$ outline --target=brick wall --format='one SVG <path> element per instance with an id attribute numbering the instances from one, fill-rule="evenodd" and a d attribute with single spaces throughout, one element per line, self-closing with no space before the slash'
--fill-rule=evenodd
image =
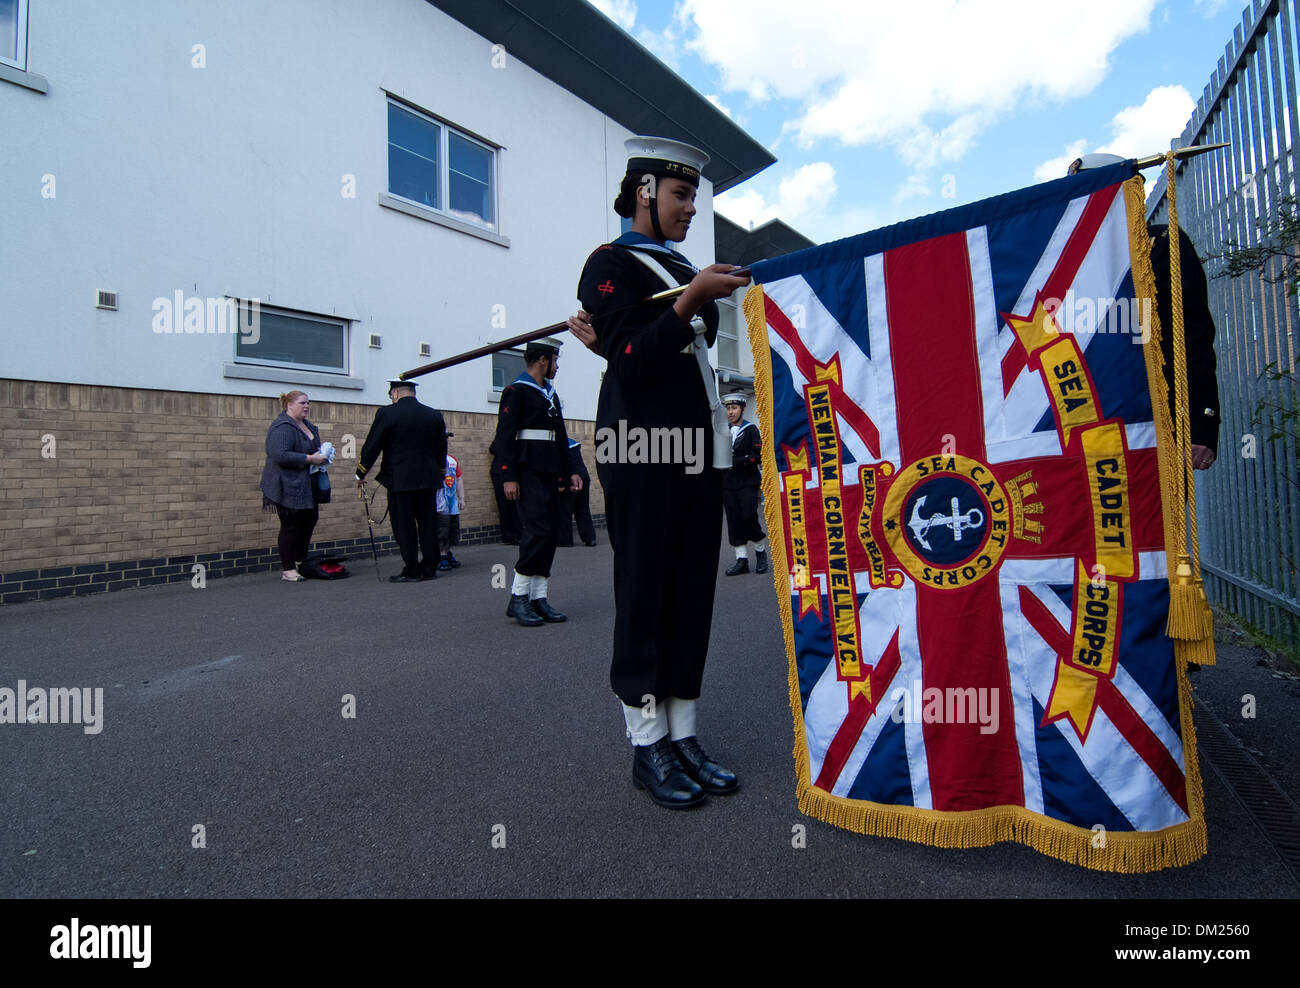
<path id="1" fill-rule="evenodd" d="M 262 512 L 258 485 L 265 460 L 265 432 L 280 409 L 277 387 L 267 398 L 0 380 L 0 604 L 191 579 L 194 564 L 203 564 L 207 578 L 278 568 L 278 518 Z M 356 459 L 377 406 L 313 400 L 310 419 L 341 453 L 332 468 L 333 502 L 323 505 L 312 548 L 349 556 L 370 555 L 364 512 L 351 479 Z M 451 451 L 462 463 L 467 507 L 461 515 L 461 543 L 496 541 L 499 531 L 487 450 L 495 430 L 495 414 L 445 412 Z M 593 422 L 568 422 L 572 436 L 583 441 L 588 470 L 594 474 Z M 395 552 L 388 521 L 374 530 L 381 553 Z M 595 482 L 591 496 L 593 516 L 603 515 L 603 493 Z M 386 507 L 382 490 L 371 507 L 376 520 Z M 356 449 L 344 447 L 349 434 Z"/>

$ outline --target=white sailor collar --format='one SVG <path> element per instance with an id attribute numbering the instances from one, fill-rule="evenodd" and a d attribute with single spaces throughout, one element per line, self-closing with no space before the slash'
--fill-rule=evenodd
<path id="1" fill-rule="evenodd" d="M 524 385 L 532 388 L 540 392 L 547 398 L 548 402 L 554 402 L 555 390 L 548 380 L 546 388 L 541 388 L 527 372 L 523 372 L 511 383 L 517 385 Z"/>

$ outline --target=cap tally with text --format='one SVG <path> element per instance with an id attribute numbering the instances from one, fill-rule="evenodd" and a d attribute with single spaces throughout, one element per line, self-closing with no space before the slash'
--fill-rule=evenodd
<path id="1" fill-rule="evenodd" d="M 723 396 L 721 401 L 725 404 L 730 404 L 735 403 L 744 406 L 747 404 L 747 399 L 745 394 L 738 392 L 734 392 Z"/>
<path id="2" fill-rule="evenodd" d="M 525 353 L 525 360 L 530 359 L 536 356 L 547 356 L 554 355 L 558 356 L 559 348 L 564 342 L 554 338 L 545 338 L 529 342 L 526 346 Z"/>
<path id="3" fill-rule="evenodd" d="M 681 179 L 698 188 L 702 170 L 709 160 L 709 155 L 698 148 L 682 142 L 665 138 L 642 136 L 627 140 L 624 144 L 628 157 L 627 172 L 646 172 L 660 176 Z"/>
<path id="4" fill-rule="evenodd" d="M 418 381 L 395 379 L 388 382 L 388 391 L 390 392 L 396 388 L 407 387 L 413 390 L 418 386 Z"/>

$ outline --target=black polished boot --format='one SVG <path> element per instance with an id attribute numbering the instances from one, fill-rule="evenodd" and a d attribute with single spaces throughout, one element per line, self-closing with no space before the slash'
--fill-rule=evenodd
<path id="1" fill-rule="evenodd" d="M 566 615 L 556 610 L 549 605 L 547 598 L 535 598 L 530 601 L 531 606 L 534 611 L 544 622 L 551 623 L 560 623 L 567 620 Z"/>
<path id="2" fill-rule="evenodd" d="M 725 575 L 730 576 L 745 574 L 749 573 L 748 561 L 747 557 L 742 557 L 737 559 L 733 565 L 725 571 Z"/>
<path id="3" fill-rule="evenodd" d="M 760 574 L 768 572 L 768 561 L 766 552 L 762 551 L 756 551 L 756 562 L 755 573 Z"/>
<path id="4" fill-rule="evenodd" d="M 739 782 L 734 773 L 715 762 L 704 752 L 696 737 L 692 736 L 673 743 L 672 746 L 684 771 L 708 794 L 730 794 L 739 790 Z"/>
<path id="5" fill-rule="evenodd" d="M 538 615 L 531 605 L 527 594 L 517 595 L 512 594 L 506 613 L 507 618 L 513 618 L 520 624 L 526 627 L 540 626 L 544 623 L 542 618 Z"/>
<path id="6" fill-rule="evenodd" d="M 684 809 L 698 805 L 704 801 L 704 791 L 686 774 L 674 751 L 674 746 L 665 736 L 650 746 L 634 746 L 633 779 L 636 788 L 646 790 L 654 802 L 669 809 Z"/>

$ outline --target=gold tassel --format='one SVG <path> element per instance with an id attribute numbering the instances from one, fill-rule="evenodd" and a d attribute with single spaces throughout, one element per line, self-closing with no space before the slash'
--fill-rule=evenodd
<path id="1" fill-rule="evenodd" d="M 1194 813 L 1191 820 L 1156 833 L 1108 832 L 1088 830 L 1035 814 L 1021 807 L 999 807 L 967 812 L 947 812 L 892 806 L 842 798 L 808 786 L 800 786 L 798 804 L 802 813 L 840 828 L 872 836 L 901 839 L 943 848 L 968 849 L 1009 841 L 1021 843 L 1058 860 L 1096 870 L 1123 873 L 1142 873 L 1194 863 L 1207 853 L 1207 835 L 1200 803 L 1199 778 L 1189 771 L 1187 785 Z"/>
<path id="2" fill-rule="evenodd" d="M 1187 663 L 1193 663 L 1204 666 L 1216 664 L 1216 658 L 1213 639 L 1184 640 L 1175 640 L 1175 655 L 1179 663 L 1185 667 Z"/>
<path id="3" fill-rule="evenodd" d="M 1170 281 L 1174 367 L 1178 496 L 1177 500 L 1179 535 L 1175 569 L 1170 578 L 1170 609 L 1166 634 L 1177 641 L 1198 642 L 1197 652 L 1213 654 L 1213 624 L 1199 569 L 1199 554 L 1194 475 L 1191 464 L 1190 421 L 1190 401 L 1187 378 L 1179 229 L 1177 216 L 1176 160 L 1171 152 L 1167 157 L 1167 193 L 1169 205 Z"/>

